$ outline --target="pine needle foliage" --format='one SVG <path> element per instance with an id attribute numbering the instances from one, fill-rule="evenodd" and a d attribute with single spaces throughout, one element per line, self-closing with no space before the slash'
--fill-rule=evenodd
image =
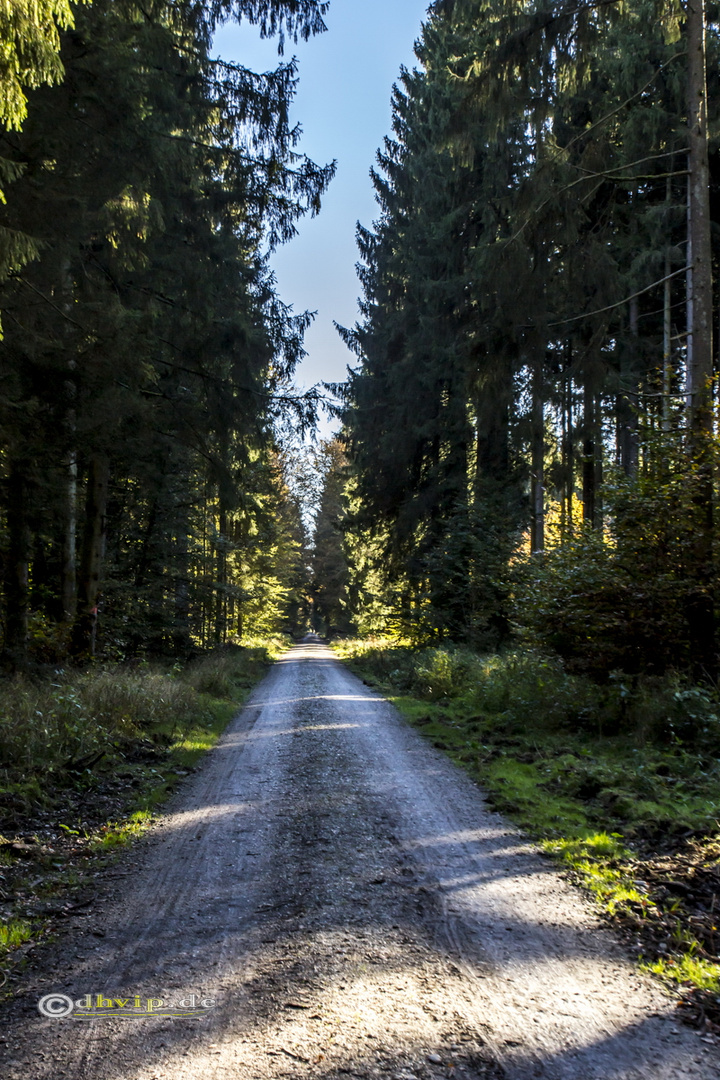
<path id="1" fill-rule="evenodd" d="M 6 331 L 0 354 L 4 393 L 0 406 L 5 569 L 5 659 L 10 668 L 72 655 L 186 651 L 224 641 L 231 636 L 288 628 L 297 615 L 302 518 L 283 476 L 281 425 L 313 426 L 318 398 L 293 391 L 292 378 L 310 316 L 282 305 L 267 260 L 268 250 L 293 236 L 300 217 L 317 212 L 335 166 L 317 165 L 302 154 L 289 112 L 298 77 L 294 61 L 263 74 L 210 56 L 212 32 L 220 19 L 248 19 L 266 35 L 305 36 L 323 29 L 324 4 L 294 2 L 209 4 L 97 0 L 78 8 L 59 36 L 63 81 L 32 90 L 22 130 L 0 133 L 0 154 L 13 174 L 0 220 L 6 238 L 6 283 L 0 287 L 0 311 Z M 30 237 L 32 261 L 17 246 Z"/>
<path id="2" fill-rule="evenodd" d="M 347 385 L 344 417 L 353 477 L 349 548 L 375 550 L 387 588 L 398 597 L 389 616 L 420 640 L 447 638 L 485 646 L 508 639 L 514 626 L 531 626 L 568 657 L 584 653 L 602 679 L 613 666 L 652 671 L 678 665 L 712 673 L 712 612 L 716 573 L 710 538 L 712 434 L 682 390 L 695 369 L 686 323 L 688 146 L 688 19 L 677 0 L 641 0 L 633 4 L 569 0 L 441 0 L 431 6 L 417 49 L 418 67 L 402 73 L 393 96 L 393 134 L 378 154 L 376 222 L 358 230 L 361 321 L 343 334 L 360 359 Z M 710 3 L 705 14 L 709 129 L 711 214 L 718 221 L 718 7 Z M 605 584 L 574 611 L 575 584 L 598 572 Z M 555 632 L 541 597 L 550 598 L 562 630 Z M 518 603 L 516 568 L 522 562 L 525 576 Z M 639 582 L 652 573 L 656 590 Z M 675 523 L 669 538 L 662 517 Z"/>

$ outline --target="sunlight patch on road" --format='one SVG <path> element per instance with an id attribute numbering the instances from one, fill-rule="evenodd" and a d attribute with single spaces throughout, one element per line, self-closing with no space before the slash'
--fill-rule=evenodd
<path id="1" fill-rule="evenodd" d="M 460 843 L 471 843 L 475 842 L 486 844 L 489 839 L 509 837 L 517 842 L 517 836 L 509 833 L 506 825 L 495 829 L 469 829 L 446 833 L 439 836 L 429 836 L 413 838 L 406 846 L 411 847 L 429 847 Z M 519 853 L 519 848 L 511 849 L 503 848 L 503 856 L 512 853 Z M 522 849 L 523 853 L 527 850 L 527 846 Z"/>
<path id="2" fill-rule="evenodd" d="M 299 696 L 285 699 L 257 700 L 248 704 L 245 708 L 258 710 L 268 707 L 295 705 L 305 702 L 331 702 L 344 701 L 366 703 L 376 703 L 385 702 L 384 698 L 365 695 L 314 695 L 312 696 Z"/>
<path id="3" fill-rule="evenodd" d="M 209 806 L 205 805 L 194 809 L 170 814 L 164 817 L 158 824 L 162 828 L 182 829 L 184 827 L 205 827 L 209 821 L 232 815 L 236 815 L 240 812 L 252 812 L 258 809 L 258 803 L 243 801 L 218 804 Z"/>
<path id="4" fill-rule="evenodd" d="M 257 732 L 253 731 L 246 736 L 247 742 L 259 742 L 264 740 L 273 739 L 283 736 L 290 736 L 299 734 L 307 731 L 352 729 L 367 726 L 359 723 L 314 724 L 302 723 L 295 727 L 289 728 L 285 727 L 277 729 Z"/>
<path id="5" fill-rule="evenodd" d="M 484 1071 L 494 1052 L 514 1077 L 539 1066 L 571 1068 L 574 1075 L 597 1075 L 598 1056 L 610 1049 L 606 1078 L 627 1074 L 616 1069 L 617 1045 L 627 1043 L 628 1060 L 633 1060 L 633 1038 L 647 1020 L 641 1008 L 627 1016 L 626 1003 L 618 994 L 617 1014 L 606 1006 L 616 992 L 603 959 L 536 957 L 524 964 L 506 963 L 478 978 L 429 948 L 411 948 L 379 929 L 356 936 L 350 926 L 313 932 L 301 941 L 284 938 L 276 949 L 256 953 L 244 976 L 255 975 L 245 1020 L 233 1030 L 200 1036 L 190 1053 L 174 1053 L 139 1072 L 138 1080 L 164 1077 L 181 1080 L 194 1078 L 248 1080 L 261 1074 L 267 1079 L 291 1075 L 299 1080 L 323 1074 L 426 1076 L 429 1063 L 464 1074 L 471 1062 Z M 293 959 L 315 975 L 301 987 L 284 984 L 280 970 Z M 525 1045 L 518 1044 L 517 1018 L 526 1015 Z M 673 1061 L 673 1043 L 661 1047 L 665 1063 Z"/>

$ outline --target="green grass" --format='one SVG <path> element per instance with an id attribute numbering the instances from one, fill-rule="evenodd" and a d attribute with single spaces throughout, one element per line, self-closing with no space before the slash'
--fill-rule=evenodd
<path id="1" fill-rule="evenodd" d="M 216 742 L 251 690 L 267 670 L 269 663 L 287 647 L 279 638 L 268 643 L 254 642 L 243 648 L 227 648 L 199 659 L 185 668 L 176 665 L 170 670 L 149 667 L 140 670 L 104 669 L 67 676 L 61 684 L 42 686 L 18 681 L 0 687 L 0 789 L 13 801 L 16 813 L 32 816 L 34 807 L 64 806 L 73 793 L 103 792 L 103 785 L 120 771 L 134 786 L 122 816 L 110 821 L 59 820 L 54 827 L 79 848 L 74 856 L 67 846 L 60 852 L 33 859 L 33 876 L 42 871 L 42 884 L 33 888 L 25 866 L 0 845 L 0 869 L 17 891 L 16 907 L 23 915 L 29 891 L 35 901 L 64 900 L 86 887 L 117 854 L 145 832 L 172 791 Z M 27 940 L 41 938 L 48 928 L 45 917 L 11 918 L 0 930 L 0 956 L 7 955 Z M 19 717 L 27 727 L 27 743 L 22 745 L 20 720 L 11 712 L 14 704 L 20 705 Z M 66 766 L 68 751 L 79 767 Z M 72 730 L 68 730 L 67 709 L 72 717 Z M 49 737 L 43 750 L 43 730 Z"/>
<path id="2" fill-rule="evenodd" d="M 4 954 L 32 939 L 32 927 L 27 921 L 21 920 L 12 920 L 5 924 L 0 924 L 0 957 Z"/>
<path id="3" fill-rule="evenodd" d="M 542 843 L 543 850 L 548 854 L 556 857 L 572 869 L 584 887 L 591 892 L 604 911 L 612 915 L 627 905 L 635 905 L 642 910 L 647 904 L 647 896 L 637 888 L 629 870 L 623 869 L 623 864 L 630 855 L 619 834 L 610 835 L 603 832 L 576 837 L 572 839 L 546 840 Z"/>
<path id="4" fill-rule="evenodd" d="M 138 836 L 145 832 L 152 822 L 152 816 L 149 810 L 140 810 L 135 812 L 122 822 L 109 822 L 103 825 L 93 837 L 90 846 L 92 851 L 99 852 L 111 851 L 125 846 Z"/>
<path id="5" fill-rule="evenodd" d="M 652 963 L 641 964 L 642 968 L 655 974 L 667 981 L 685 986 L 690 985 L 712 993 L 720 993 L 720 965 L 684 953 L 677 958 L 666 959 L 660 959 Z"/>

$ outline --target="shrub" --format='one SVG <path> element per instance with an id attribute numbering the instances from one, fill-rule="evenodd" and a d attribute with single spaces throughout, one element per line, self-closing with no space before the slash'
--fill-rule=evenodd
<path id="1" fill-rule="evenodd" d="M 413 663 L 411 679 L 412 687 L 421 697 L 431 700 L 460 696 L 468 690 L 477 666 L 477 660 L 472 654 L 463 649 L 440 648 L 421 649 Z"/>
<path id="2" fill-rule="evenodd" d="M 654 448 L 653 466 L 633 480 L 617 475 L 606 484 L 606 532 L 585 529 L 572 541 L 545 553 L 530 557 L 517 564 L 515 575 L 514 620 L 524 640 L 557 652 L 572 670 L 603 681 L 616 669 L 633 674 L 658 674 L 697 666 L 695 622 L 701 595 L 696 537 L 703 526 L 698 484 L 703 481 L 693 464 L 671 438 Z"/>

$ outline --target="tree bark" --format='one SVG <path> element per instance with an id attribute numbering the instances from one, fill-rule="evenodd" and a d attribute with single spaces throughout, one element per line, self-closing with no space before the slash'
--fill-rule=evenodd
<path id="1" fill-rule="evenodd" d="M 220 500 L 218 531 L 218 535 L 216 543 L 215 602 L 215 616 L 214 637 L 217 644 L 223 644 L 227 637 L 227 565 L 228 539 L 228 512 L 221 491 Z"/>
<path id="2" fill-rule="evenodd" d="M 76 536 L 77 524 L 77 460 L 73 453 L 67 463 L 63 532 L 61 596 L 63 617 L 66 624 L 72 624 L 76 614 L 77 606 Z"/>
<path id="3" fill-rule="evenodd" d="M 544 492 L 545 494 L 544 473 L 545 441 L 544 436 L 544 384 L 542 359 L 538 358 L 533 374 L 532 401 L 532 431 L 531 470 L 531 553 L 544 551 L 545 539 Z"/>
<path id="4" fill-rule="evenodd" d="M 635 353 L 638 347 L 638 298 L 634 297 L 629 304 L 629 334 L 630 340 L 629 349 L 624 349 L 621 366 L 621 391 L 617 401 L 617 440 L 619 461 L 625 475 L 632 478 L 637 475 L 639 457 L 637 359 Z"/>
<path id="5" fill-rule="evenodd" d="M 12 670 L 21 670 L 27 666 L 28 627 L 29 561 L 30 533 L 27 517 L 27 461 L 14 459 L 10 462 L 7 486 L 8 496 L 8 549 L 4 575 L 5 617 L 5 630 L 3 656 L 4 663 Z"/>
<path id="6" fill-rule="evenodd" d="M 688 163 L 688 235 L 690 278 L 688 340 L 689 352 L 687 378 L 688 403 L 690 410 L 690 425 L 694 440 L 712 431 L 712 283 L 707 112 L 705 25 L 705 0 L 688 0 L 687 7 L 689 156 Z"/>
<path id="7" fill-rule="evenodd" d="M 106 534 L 106 516 L 109 482 L 109 461 L 104 454 L 95 454 L 91 460 L 88 477 L 82 554 L 78 584 L 78 609 L 71 640 L 71 652 L 76 658 L 95 656 L 96 638 Z"/>
<path id="8" fill-rule="evenodd" d="M 715 643 L 712 549 L 713 514 L 713 478 L 710 446 L 713 428 L 712 393 L 713 360 L 712 303 L 712 280 L 710 224 L 705 29 L 705 0 L 687 0 L 688 84 L 688 262 L 689 266 L 687 395 L 689 411 L 690 444 L 696 472 L 695 503 L 697 514 L 694 542 L 695 583 L 688 599 L 687 613 L 696 672 L 714 679 L 717 667 Z"/>
<path id="9" fill-rule="evenodd" d="M 582 478 L 583 521 L 594 528 L 596 524 L 596 477 L 595 456 L 596 452 L 595 439 L 595 398 L 591 388 L 586 381 L 583 401 L 584 405 L 583 426 L 584 430 L 583 449 Z"/>
<path id="10" fill-rule="evenodd" d="M 671 429 L 671 409 L 670 396 L 672 388 L 672 310 L 671 303 L 672 295 L 671 291 L 672 287 L 670 279 L 671 268 L 670 247 L 665 251 L 664 272 L 663 315 L 663 356 L 662 379 L 662 431 L 667 434 Z M 666 203 L 669 209 L 672 203 L 672 179 L 668 177 L 666 183 Z"/>
<path id="11" fill-rule="evenodd" d="M 190 633 L 190 565 L 188 535 L 188 522 L 183 514 L 179 519 L 177 526 L 176 545 L 176 573 L 174 587 L 174 618 L 173 641 L 175 652 L 182 655 L 189 651 L 191 642 Z"/>

